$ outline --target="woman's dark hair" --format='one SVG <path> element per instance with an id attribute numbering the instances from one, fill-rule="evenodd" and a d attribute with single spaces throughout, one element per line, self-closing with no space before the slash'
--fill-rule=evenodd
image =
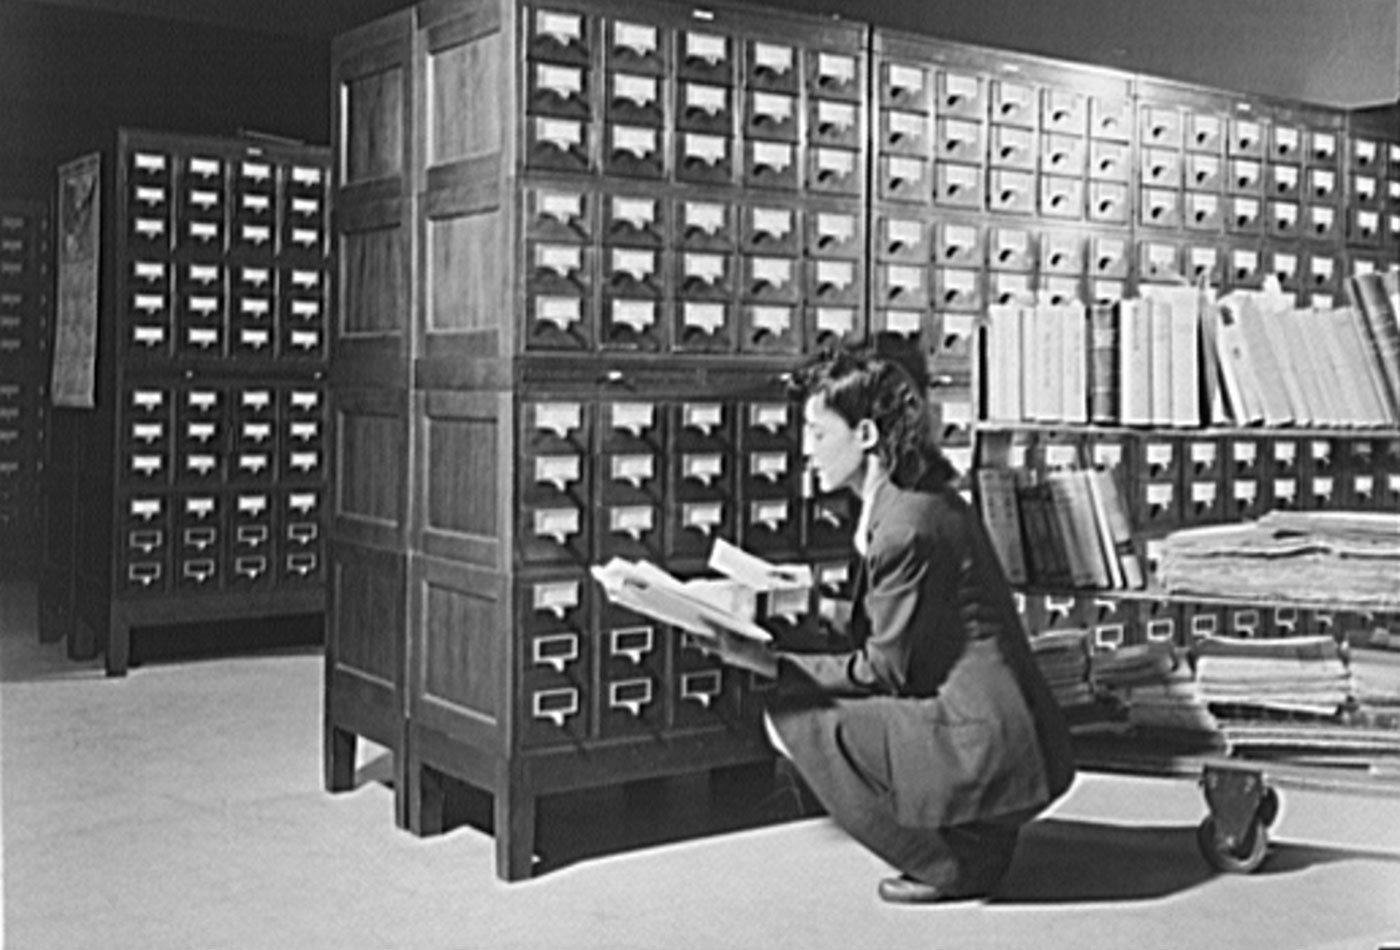
<path id="1" fill-rule="evenodd" d="M 919 349 L 895 334 L 880 334 L 873 342 L 827 351 L 797 373 L 793 384 L 803 399 L 817 396 L 852 427 L 865 417 L 873 421 L 878 433 L 877 453 L 897 487 L 937 492 L 956 479 L 958 473 L 937 445 L 932 413 L 926 396 L 929 386 L 926 364 Z"/>

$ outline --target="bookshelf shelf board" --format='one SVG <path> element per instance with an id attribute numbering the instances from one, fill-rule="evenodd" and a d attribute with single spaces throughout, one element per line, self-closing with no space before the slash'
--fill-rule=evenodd
<path id="1" fill-rule="evenodd" d="M 1388 427 L 1364 428 L 1332 428 L 1263 426 L 1243 427 L 1174 427 L 1158 425 L 1137 427 L 1092 425 L 1087 424 L 993 420 L 981 420 L 976 424 L 981 434 L 998 433 L 1063 433 L 1067 431 L 1086 434 L 1109 436 L 1142 435 L 1160 436 L 1185 435 L 1196 437 L 1224 437 L 1247 438 L 1260 436 L 1310 438 L 1352 437 L 1374 439 L 1400 439 L 1400 429 Z"/>
<path id="2" fill-rule="evenodd" d="M 1159 588 L 1130 589 L 1054 586 L 1016 586 L 1016 592 L 1025 596 L 1063 597 L 1067 595 L 1162 603 L 1185 603 L 1211 606 L 1244 607 L 1291 608 L 1338 614 L 1358 614 L 1376 617 L 1400 617 L 1400 603 L 1391 608 L 1348 602 L 1323 594 L 1314 597 L 1240 596 L 1226 596 L 1167 591 Z"/>

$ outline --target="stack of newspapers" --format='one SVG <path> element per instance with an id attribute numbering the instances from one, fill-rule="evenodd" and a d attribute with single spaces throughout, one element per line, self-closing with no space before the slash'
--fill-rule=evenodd
<path id="1" fill-rule="evenodd" d="M 1400 515 L 1376 512 L 1320 511 L 1294 512 L 1271 511 L 1256 521 L 1178 530 L 1167 536 L 1162 544 L 1159 574 L 1161 585 L 1171 593 L 1289 602 L 1313 602 L 1384 611 L 1400 610 Z"/>

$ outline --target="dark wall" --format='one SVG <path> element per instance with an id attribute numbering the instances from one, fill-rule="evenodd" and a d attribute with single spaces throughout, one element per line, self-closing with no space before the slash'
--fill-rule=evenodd
<path id="1" fill-rule="evenodd" d="M 1166 77 L 1223 89 L 1345 107 L 1392 103 L 1400 98 L 1400 12 L 1396 0 L 764 0 L 774 6 L 839 15 L 950 40 L 1031 53 Z"/>
<path id="2" fill-rule="evenodd" d="M 321 41 L 215 29 L 210 27 L 4 0 L 0 4 L 0 196 L 46 199 L 51 195 L 54 169 L 58 163 L 112 143 L 115 129 L 121 126 L 225 136 L 247 129 L 326 145 L 329 133 L 329 47 Z"/>
<path id="3" fill-rule="evenodd" d="M 0 0 L 0 197 L 48 197 L 54 165 L 111 141 L 112 131 L 121 125 L 170 131 L 226 135 L 245 127 L 324 145 L 329 138 L 329 40 L 322 34 L 275 35 L 290 26 L 336 31 L 410 4 L 414 0 L 325 0 L 335 6 L 307 7 L 299 20 L 287 12 L 249 32 L 19 0 Z M 1400 97 L 1400 25 L 1395 0 L 764 0 L 768 5 L 850 18 L 948 39 L 1149 73 L 1222 88 L 1349 107 L 1394 102 Z"/>

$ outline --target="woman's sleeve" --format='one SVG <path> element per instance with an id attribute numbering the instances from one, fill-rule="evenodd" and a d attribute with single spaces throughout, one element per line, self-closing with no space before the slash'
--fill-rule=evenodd
<path id="1" fill-rule="evenodd" d="M 900 694 L 906 683 L 910 655 L 916 636 L 932 634 L 934 604 L 930 603 L 931 575 L 937 569 L 916 531 L 908 526 L 894 526 L 872 547 L 869 565 L 869 583 L 863 603 L 870 635 L 859 649 L 837 654 L 780 654 L 779 688 L 784 691 L 817 690 L 833 694 L 856 695 L 877 693 Z"/>

